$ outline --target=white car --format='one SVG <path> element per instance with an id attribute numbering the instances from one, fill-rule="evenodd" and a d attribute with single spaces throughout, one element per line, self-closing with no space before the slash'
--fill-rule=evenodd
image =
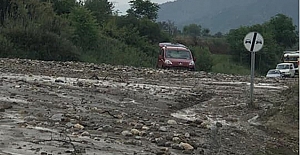
<path id="1" fill-rule="evenodd" d="M 275 69 L 272 69 L 268 71 L 266 77 L 269 78 L 282 78 L 283 76 L 283 75 L 279 70 Z"/>
<path id="2" fill-rule="evenodd" d="M 280 71 L 283 75 L 283 76 L 288 77 L 294 77 L 295 75 L 295 68 L 293 63 L 279 63 L 281 64 L 277 64 L 276 69 Z"/>

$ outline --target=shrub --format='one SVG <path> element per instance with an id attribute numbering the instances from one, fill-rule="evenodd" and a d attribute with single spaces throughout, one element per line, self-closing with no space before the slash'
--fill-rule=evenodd
<path id="1" fill-rule="evenodd" d="M 191 47 L 191 49 L 195 58 L 196 58 L 195 65 L 196 63 L 196 70 L 210 72 L 212 68 L 213 65 L 212 60 L 212 55 L 208 49 L 208 48 L 195 47 Z"/>

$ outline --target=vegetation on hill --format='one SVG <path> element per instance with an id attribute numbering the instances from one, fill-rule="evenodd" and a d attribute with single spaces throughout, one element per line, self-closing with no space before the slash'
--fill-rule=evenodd
<path id="1" fill-rule="evenodd" d="M 244 73 L 244 67 L 249 68 L 249 52 L 246 52 L 242 42 L 244 36 L 250 31 L 259 31 L 265 38 L 265 45 L 262 51 L 258 53 L 257 70 L 262 73 L 271 68 L 280 60 L 281 54 L 280 52 L 286 48 L 295 47 L 297 40 L 297 34 L 291 18 L 281 14 L 275 16 L 265 23 L 231 30 L 228 34 L 217 33 L 213 35 L 210 32 L 210 28 L 205 28 L 197 24 L 186 24 L 182 32 L 171 21 L 163 22 L 155 22 L 158 16 L 159 6 L 148 0 L 133 0 L 129 2 L 131 7 L 126 14 L 121 16 L 114 12 L 112 3 L 107 0 L 87 0 L 83 1 L 71 0 L 0 0 L 0 57 L 36 59 L 44 60 L 65 61 L 80 61 L 98 63 L 107 63 L 117 65 L 128 65 L 140 67 L 152 67 L 156 66 L 159 42 L 177 42 L 182 43 L 190 47 L 197 59 L 196 64 L 196 69 L 204 71 L 215 71 L 219 72 L 226 65 L 227 73 L 239 74 L 239 72 L 232 72 L 229 70 L 236 70 L 235 66 L 243 66 L 240 71 Z M 221 59 L 225 53 L 227 59 Z"/>

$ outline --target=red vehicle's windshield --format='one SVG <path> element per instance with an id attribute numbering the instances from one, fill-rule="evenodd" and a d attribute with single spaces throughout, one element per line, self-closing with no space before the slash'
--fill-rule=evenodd
<path id="1" fill-rule="evenodd" d="M 166 58 L 179 59 L 192 59 L 191 56 L 190 52 L 186 50 L 167 50 L 166 53 Z"/>

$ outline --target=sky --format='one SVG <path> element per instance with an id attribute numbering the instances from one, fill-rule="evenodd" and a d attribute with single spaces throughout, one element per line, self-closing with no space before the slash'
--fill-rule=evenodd
<path id="1" fill-rule="evenodd" d="M 126 14 L 126 12 L 129 8 L 130 7 L 128 2 L 131 0 L 108 0 L 108 1 L 113 3 L 115 8 L 113 9 L 116 10 L 120 10 L 118 11 L 119 13 L 120 14 Z M 150 0 L 151 2 L 160 4 L 170 1 L 175 1 L 173 0 Z"/>

